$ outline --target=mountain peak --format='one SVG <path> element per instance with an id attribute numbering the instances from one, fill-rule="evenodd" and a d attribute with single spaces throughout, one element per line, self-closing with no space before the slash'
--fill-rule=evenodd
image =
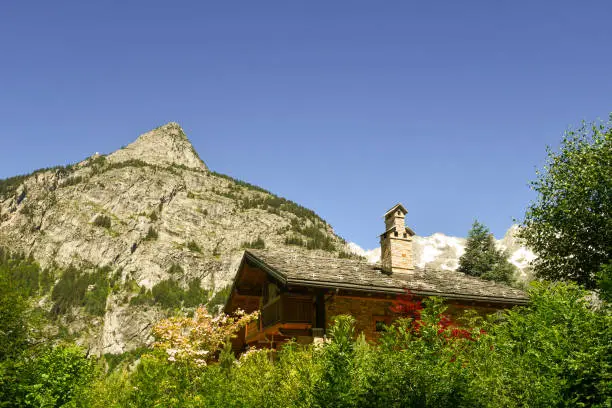
<path id="1" fill-rule="evenodd" d="M 134 142 L 123 148 L 109 155 L 108 159 L 113 162 L 122 162 L 135 159 L 143 161 L 150 164 L 166 166 L 171 165 L 178 165 L 199 170 L 207 170 L 206 166 L 200 158 L 190 142 L 179 124 L 175 122 L 170 122 L 139 136 Z"/>

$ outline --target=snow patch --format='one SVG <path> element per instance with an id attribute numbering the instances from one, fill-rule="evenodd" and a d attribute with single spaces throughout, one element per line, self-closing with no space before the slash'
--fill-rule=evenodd
<path id="1" fill-rule="evenodd" d="M 414 259 L 415 265 L 419 268 L 429 267 L 441 270 L 455 271 L 459 265 L 459 258 L 464 254 L 465 250 L 466 239 L 457 237 L 448 236 L 442 233 L 435 233 L 430 236 L 424 237 L 415 236 L 413 241 Z M 530 263 L 537 257 L 532 251 L 522 245 L 516 235 L 518 228 L 517 226 L 512 226 L 501 240 L 496 240 L 496 246 L 500 249 L 509 251 L 509 261 L 518 268 L 520 276 L 526 276 L 526 271 L 529 269 Z M 375 263 L 380 261 L 381 252 L 380 248 L 368 249 L 364 249 L 354 242 L 350 242 L 347 246 L 351 252 L 366 257 L 369 263 Z"/>
<path id="2" fill-rule="evenodd" d="M 353 242 L 349 242 L 348 247 L 349 251 L 355 254 L 362 256 L 366 258 L 368 262 L 373 264 L 380 261 L 381 251 L 380 247 L 368 250 L 362 249 L 364 248 Z"/>

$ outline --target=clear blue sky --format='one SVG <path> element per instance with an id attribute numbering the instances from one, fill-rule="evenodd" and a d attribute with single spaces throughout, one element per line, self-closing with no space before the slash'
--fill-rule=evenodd
<path id="1" fill-rule="evenodd" d="M 133 141 L 139 134 L 169 121 L 179 121 L 209 168 L 261 186 L 319 212 L 345 238 L 368 248 L 378 246 L 377 235 L 383 231 L 382 213 L 399 200 L 409 209 L 408 223 L 421 236 L 436 232 L 464 236 L 476 217 L 500 237 L 534 197 L 527 184 L 545 158 L 545 145 L 557 146 L 564 130 L 584 119 L 606 118 L 612 107 L 612 2 L 545 1 L 505 2 L 343 1 L 129 2 L 3 1 L 0 6 L 0 179 L 51 165 L 75 162 L 95 152 L 110 152 Z"/>

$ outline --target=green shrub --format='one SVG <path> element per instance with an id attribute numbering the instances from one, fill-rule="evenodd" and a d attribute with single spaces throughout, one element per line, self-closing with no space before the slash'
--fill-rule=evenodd
<path id="1" fill-rule="evenodd" d="M 610 357 L 612 353 L 612 316 L 607 304 L 598 310 L 589 304 L 589 294 L 577 286 L 563 283 L 533 283 L 530 292 L 530 302 L 528 306 L 506 311 L 501 322 L 485 327 L 491 335 L 485 337 L 470 358 L 471 381 L 469 385 L 477 405 L 492 406 L 606 406 L 612 402 L 612 372 Z"/>
<path id="2" fill-rule="evenodd" d="M 61 187 L 66 187 L 76 185 L 82 182 L 85 179 L 81 176 L 75 176 L 68 178 L 62 182 Z"/>
<path id="3" fill-rule="evenodd" d="M 198 279 L 191 280 L 188 284 L 188 290 L 183 290 L 175 280 L 170 279 L 162 281 L 152 287 L 151 294 L 153 302 L 158 304 L 167 309 L 174 309 L 182 307 L 195 307 L 206 302 L 208 298 L 208 291 L 201 288 L 201 281 Z M 147 294 L 144 294 L 141 299 L 133 302 L 147 302 L 149 299 Z"/>
<path id="4" fill-rule="evenodd" d="M 190 251 L 195 252 L 201 253 L 202 251 L 195 241 L 190 241 L 187 243 L 187 247 Z"/>
<path id="5" fill-rule="evenodd" d="M 360 255 L 350 252 L 344 251 L 340 251 L 338 254 L 338 258 L 343 259 L 348 259 L 363 260 L 363 261 L 367 260 L 366 258 Z"/>
<path id="6" fill-rule="evenodd" d="M 7 284 L 22 295 L 28 297 L 44 293 L 40 286 L 48 286 L 47 280 L 51 272 L 42 270 L 36 261 L 32 258 L 19 253 L 13 253 L 0 247 L 0 273 Z"/>
<path id="7" fill-rule="evenodd" d="M 295 236 L 290 236 L 285 238 L 285 243 L 286 245 L 305 246 L 305 242 L 302 238 Z"/>
<path id="8" fill-rule="evenodd" d="M 34 213 L 34 209 L 33 204 L 26 202 L 21 208 L 19 211 L 20 213 L 21 214 L 29 218 L 31 218 L 32 217 Z"/>
<path id="9" fill-rule="evenodd" d="M 154 285 L 152 289 L 148 291 L 145 287 L 141 287 L 139 294 L 130 300 L 130 305 L 134 306 L 143 305 L 152 305 L 157 304 L 166 309 L 177 309 L 183 307 L 196 307 L 205 303 L 209 296 L 209 292 L 201 287 L 201 280 L 196 278 L 188 282 L 188 286 L 187 290 L 182 289 L 177 281 L 173 279 L 164 280 Z"/>
<path id="10" fill-rule="evenodd" d="M 218 306 L 224 306 L 227 301 L 231 292 L 231 285 L 227 285 L 218 291 L 214 293 L 214 295 L 207 301 L 207 306 L 210 310 L 214 310 Z"/>
<path id="11" fill-rule="evenodd" d="M 87 312 L 93 315 L 104 315 L 106 307 L 106 300 L 110 290 L 108 275 L 111 269 L 107 267 L 96 269 L 90 273 L 80 271 L 70 265 L 62 274 L 61 277 L 51 292 L 51 299 L 54 303 L 51 309 L 52 314 L 57 316 L 66 313 L 73 307 L 84 307 Z"/>
<path id="12" fill-rule="evenodd" d="M 8 366 L 0 374 L 0 400 L 4 402 L 2 406 L 13 407 L 64 407 L 71 402 L 81 387 L 87 386 L 92 379 L 94 366 L 92 360 L 86 358 L 84 351 L 78 347 L 70 345 L 61 345 L 53 348 L 45 346 L 42 350 Z"/>
<path id="13" fill-rule="evenodd" d="M 108 229 L 111 228 L 111 223 L 112 225 L 111 219 L 109 216 L 100 214 L 95 217 L 93 224 L 96 226 L 106 228 Z"/>
<path id="14" fill-rule="evenodd" d="M 1 268 L 0 271 L 0 378 L 2 378 L 2 362 L 6 360 L 12 360 L 21 354 L 23 349 L 29 344 L 28 322 L 26 312 L 28 308 L 26 297 L 12 284 L 9 270 Z M 3 385 L 0 379 L 0 396 L 2 396 L 1 390 Z"/>
<path id="15" fill-rule="evenodd" d="M 120 354 L 113 354 L 107 353 L 103 355 L 103 358 L 106 363 L 107 367 L 107 372 L 111 372 L 120 366 L 133 363 L 139 359 L 144 353 L 148 351 L 148 348 L 144 347 L 140 347 L 133 350 L 128 351 Z"/>
<path id="16" fill-rule="evenodd" d="M 209 292 L 201 287 L 201 279 L 194 279 L 188 283 L 188 290 L 184 293 L 182 298 L 184 307 L 196 307 L 201 305 L 206 304 L 209 297 Z"/>
<path id="17" fill-rule="evenodd" d="M 29 178 L 38 174 L 46 172 L 54 172 L 58 175 L 65 176 L 69 175 L 72 171 L 73 165 L 67 165 L 65 166 L 57 166 L 49 168 L 44 168 L 36 170 L 30 174 L 16 176 L 4 179 L 0 179 L 0 197 L 5 198 L 15 193 L 16 190 Z"/>
<path id="18" fill-rule="evenodd" d="M 97 272 L 97 276 L 94 277 L 93 289 L 85 293 L 83 304 L 85 311 L 93 315 L 102 316 L 106 313 L 106 301 L 110 291 L 110 287 L 107 278 L 106 273 L 102 272 Z"/>
<path id="19" fill-rule="evenodd" d="M 111 400 L 118 406 L 303 407 L 429 407 L 608 406 L 612 398 L 610 359 L 612 344 L 609 304 L 595 310 L 585 299 L 585 292 L 570 284 L 534 285 L 529 306 L 513 309 L 486 321 L 470 318 L 463 328 L 448 326 L 444 319 L 445 306 L 440 299 L 432 298 L 423 301 L 418 325 L 412 318 L 401 318 L 381 332 L 378 343 L 369 344 L 356 331 L 354 318 L 350 316 L 335 316 L 328 330 L 328 341 L 317 346 L 303 346 L 290 342 L 275 352 L 269 350 L 249 351 L 235 359 L 229 346 L 222 352 L 218 362 L 203 366 L 168 361 L 168 355 L 160 350 L 151 350 L 143 355 L 135 371 L 118 380 L 118 370 L 93 387 L 81 400 L 95 401 L 86 406 L 107 406 Z M 114 366 L 124 357 L 112 357 Z"/>
<path id="20" fill-rule="evenodd" d="M 241 248 L 265 249 L 265 241 L 260 237 L 256 238 L 258 239 L 252 241 L 244 242 L 241 244 Z"/>
<path id="21" fill-rule="evenodd" d="M 172 275 L 182 275 L 184 274 L 184 270 L 183 269 L 179 264 L 173 263 L 168 270 L 168 273 Z"/>
<path id="22" fill-rule="evenodd" d="M 155 240 L 158 239 L 158 232 L 151 226 L 150 226 L 147 233 L 145 237 L 145 241 Z"/>
<path id="23" fill-rule="evenodd" d="M 131 298 L 129 303 L 131 306 L 146 305 L 151 305 L 154 303 L 154 299 L 151 290 L 147 290 L 144 286 L 140 288 L 140 291 L 138 295 L 132 298 Z"/>
<path id="24" fill-rule="evenodd" d="M 163 280 L 152 287 L 152 295 L 155 302 L 168 309 L 177 308 L 181 306 L 183 298 L 183 290 L 175 280 Z"/>

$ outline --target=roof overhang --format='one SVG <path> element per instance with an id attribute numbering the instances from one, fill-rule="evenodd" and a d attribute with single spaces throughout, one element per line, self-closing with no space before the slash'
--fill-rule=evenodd
<path id="1" fill-rule="evenodd" d="M 299 286 L 320 289 L 324 288 L 328 289 L 332 289 L 357 291 L 366 293 L 391 294 L 395 295 L 404 293 L 407 289 L 413 294 L 419 296 L 437 296 L 452 300 L 456 300 L 471 301 L 485 303 L 496 303 L 520 305 L 524 305 L 528 303 L 528 298 L 489 296 L 481 296 L 467 295 L 459 293 L 430 291 L 412 289 L 406 286 L 391 287 L 385 286 L 363 285 L 347 282 L 339 282 L 318 280 L 287 278 L 287 276 L 273 267 L 269 265 L 250 252 L 245 251 L 234 281 L 232 285 L 232 290 L 223 311 L 225 311 L 234 292 L 242 268 L 245 262 L 249 262 L 250 264 L 259 268 L 274 278 L 280 283 L 285 286 Z"/>
<path id="2" fill-rule="evenodd" d="M 400 209 L 404 215 L 408 212 L 406 208 L 400 203 L 398 203 L 390 209 L 384 214 L 383 218 L 386 218 L 390 213 L 394 212 L 398 209 Z"/>
<path id="3" fill-rule="evenodd" d="M 499 303 L 523 305 L 528 303 L 528 299 L 524 298 L 497 297 L 487 296 L 475 296 L 456 293 L 416 290 L 406 287 L 391 287 L 369 286 L 356 284 L 296 279 L 288 279 L 286 285 L 302 286 L 307 287 L 337 289 L 359 291 L 369 293 L 392 294 L 402 294 L 409 290 L 412 294 L 420 296 L 437 296 L 453 300 L 461 300 L 490 303 Z"/>

